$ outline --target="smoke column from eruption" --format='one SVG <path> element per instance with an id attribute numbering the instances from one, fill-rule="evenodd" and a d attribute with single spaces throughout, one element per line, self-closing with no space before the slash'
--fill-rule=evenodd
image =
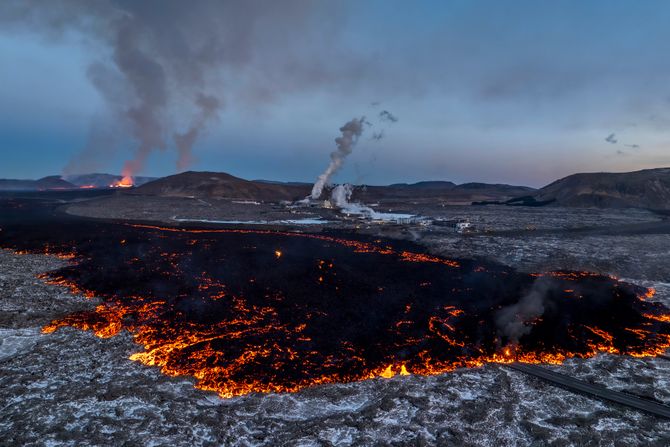
<path id="1" fill-rule="evenodd" d="M 200 114 L 197 114 L 190 128 L 184 133 L 176 133 L 173 137 L 178 153 L 177 167 L 178 171 L 185 171 L 192 162 L 192 149 L 199 135 L 204 129 L 207 123 L 217 117 L 217 113 L 221 106 L 220 101 L 215 97 L 202 94 L 196 99 L 196 103 L 200 110 Z"/>
<path id="2" fill-rule="evenodd" d="M 104 162 L 115 158 L 113 152 L 127 146 L 132 138 L 133 154 L 123 167 L 125 177 L 141 172 L 153 152 L 174 148 L 177 153 L 177 168 L 184 171 L 192 160 L 192 149 L 207 126 L 217 119 L 223 105 L 254 110 L 267 103 L 274 103 L 282 95 L 296 91 L 302 92 L 325 84 L 330 86 L 349 85 L 359 79 L 361 61 L 351 52 L 337 58 L 325 57 L 333 41 L 332 36 L 341 30 L 341 19 L 334 13 L 339 7 L 306 0 L 285 0 L 278 2 L 259 0 L 232 1 L 214 0 L 185 1 L 67 0 L 5 0 L 0 3 L 0 31 L 8 34 L 20 32 L 37 33 L 47 41 L 70 40 L 82 45 L 89 55 L 88 78 L 100 95 L 105 108 L 94 117 L 86 146 L 63 170 L 65 175 L 98 169 Z M 310 43 L 305 45 L 305 36 L 309 36 Z"/>
<path id="3" fill-rule="evenodd" d="M 318 199 L 321 195 L 325 186 L 330 184 L 331 177 L 338 172 L 342 167 L 347 156 L 352 152 L 353 148 L 363 131 L 363 125 L 365 122 L 365 117 L 353 119 L 340 128 L 342 135 L 335 140 L 338 149 L 330 154 L 331 161 L 326 170 L 319 176 L 312 189 L 311 198 Z"/>

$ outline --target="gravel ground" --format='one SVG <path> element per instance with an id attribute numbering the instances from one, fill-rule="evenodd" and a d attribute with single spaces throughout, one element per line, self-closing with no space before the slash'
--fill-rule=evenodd
<path id="1" fill-rule="evenodd" d="M 588 236 L 561 234 L 536 236 L 531 235 L 506 237 L 498 236 L 428 236 L 422 242 L 436 252 L 447 256 L 488 258 L 527 272 L 538 272 L 560 269 L 581 270 L 622 277 L 661 281 L 670 281 L 670 234 L 660 234 L 621 236 Z"/>

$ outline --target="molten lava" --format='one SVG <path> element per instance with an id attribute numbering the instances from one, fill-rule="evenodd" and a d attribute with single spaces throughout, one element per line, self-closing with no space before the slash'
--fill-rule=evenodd
<path id="1" fill-rule="evenodd" d="M 110 183 L 110 187 L 115 188 L 129 188 L 134 186 L 134 182 L 132 177 L 129 175 L 124 175 L 121 180 L 116 181 L 111 184 Z"/>
<path id="2" fill-rule="evenodd" d="M 140 348 L 130 359 L 159 368 L 164 374 L 195 376 L 198 388 L 215 391 L 225 397 L 257 392 L 296 391 L 312 385 L 412 374 L 433 374 L 495 362 L 559 363 L 570 357 L 589 357 L 602 353 L 639 356 L 658 355 L 670 346 L 670 309 L 652 300 L 650 290 L 592 273 L 562 271 L 528 275 L 502 265 L 427 255 L 410 243 L 360 239 L 329 234 L 298 234 L 273 231 L 185 229 L 93 222 L 47 213 L 26 219 L 35 205 L 28 202 L 0 208 L 0 246 L 28 252 L 48 252 L 70 259 L 68 265 L 45 276 L 48 281 L 103 300 L 95 309 L 66 316 L 44 327 L 46 334 L 67 326 L 90 331 L 102 338 L 128 330 Z M 518 322 L 527 330 L 518 338 L 511 337 L 500 323 L 500 316 L 530 293 L 541 280 L 544 313 Z"/>

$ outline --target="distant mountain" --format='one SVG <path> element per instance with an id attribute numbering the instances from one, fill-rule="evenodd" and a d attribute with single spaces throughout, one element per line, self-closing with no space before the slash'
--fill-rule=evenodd
<path id="1" fill-rule="evenodd" d="M 207 172 L 196 172 L 190 171 L 183 173 L 161 178 L 145 184 L 127 192 L 134 194 L 180 197 L 212 197 L 236 199 L 270 201 L 295 200 L 305 198 L 311 191 L 311 185 L 307 184 L 296 185 L 245 180 L 225 173 Z"/>
<path id="2" fill-rule="evenodd" d="M 444 190 L 453 188 L 457 185 L 455 183 L 448 181 L 423 181 L 411 184 L 403 183 L 399 183 L 388 185 L 388 188 L 398 188 L 419 189 L 423 189 Z"/>
<path id="3" fill-rule="evenodd" d="M 473 183 L 456 184 L 448 181 L 424 181 L 410 184 L 398 183 L 385 186 L 358 185 L 354 190 L 353 199 L 367 203 L 403 201 L 450 204 L 502 204 L 535 206 L 554 205 L 572 207 L 599 207 L 620 208 L 631 207 L 658 210 L 670 210 L 670 167 L 622 173 L 581 173 L 571 175 L 556 181 L 538 190 L 528 187 L 503 184 Z M 249 181 L 224 173 L 191 171 L 162 178 L 134 177 L 136 187 L 123 192 L 131 194 L 185 197 L 212 197 L 273 202 L 284 200 L 298 200 L 309 196 L 312 187 L 309 183 L 260 180 Z M 121 176 L 101 173 L 66 176 L 50 176 L 35 180 L 11 179 L 0 179 L 0 191 L 30 191 L 74 189 L 89 186 L 104 188 L 120 180 Z M 329 187 L 324 192 L 323 198 L 329 197 Z"/>
<path id="4" fill-rule="evenodd" d="M 249 181 L 225 173 L 205 172 L 187 172 L 158 179 L 126 192 L 132 194 L 185 197 L 212 197 L 266 201 L 297 200 L 307 197 L 311 192 L 312 184 L 295 182 L 283 182 L 260 180 Z M 468 204 L 475 200 L 506 200 L 516 196 L 532 194 L 537 190 L 528 187 L 477 183 L 459 185 L 446 181 L 428 181 L 411 184 L 397 184 L 386 186 L 376 186 L 360 185 L 355 188 L 353 198 L 367 203 L 380 201 L 421 201 Z M 327 187 L 322 198 L 328 198 L 331 190 Z"/>
<path id="5" fill-rule="evenodd" d="M 504 184 L 498 184 L 478 183 L 472 182 L 470 183 L 466 183 L 455 186 L 454 190 L 455 189 L 460 190 L 493 190 L 511 195 L 528 194 L 534 193 L 536 190 L 535 188 L 524 186 L 520 186 Z"/>
<path id="6" fill-rule="evenodd" d="M 53 190 L 74 189 L 78 186 L 64 180 L 59 176 L 49 176 L 36 180 L 3 179 L 0 179 L 0 191 L 30 191 Z"/>
<path id="7" fill-rule="evenodd" d="M 412 184 L 399 183 L 386 186 L 365 186 L 354 191 L 354 199 L 366 202 L 382 200 L 435 201 L 457 204 L 469 204 L 475 201 L 503 201 L 519 196 L 533 194 L 536 190 L 530 187 L 498 184 L 474 183 L 468 183 L 460 185 L 447 181 L 425 181 Z"/>
<path id="8" fill-rule="evenodd" d="M 572 207 L 598 207 L 619 208 L 630 207 L 660 210 L 670 210 L 670 168 L 659 168 L 623 173 L 588 173 L 574 174 L 556 181 L 542 188 L 530 197 L 533 201 L 552 203 L 556 205 Z"/>
<path id="9" fill-rule="evenodd" d="M 268 180 L 259 179 L 255 180 L 252 180 L 252 182 L 271 184 L 280 185 L 299 186 L 304 187 L 308 186 L 311 188 L 313 184 L 312 183 L 300 182 L 287 182 Z"/>
<path id="10" fill-rule="evenodd" d="M 98 188 L 105 188 L 121 180 L 123 176 L 103 173 L 88 173 L 90 174 L 72 175 L 65 176 L 65 180 L 79 187 L 86 186 Z M 136 187 L 157 179 L 156 177 L 149 177 L 137 176 L 132 178 Z"/>

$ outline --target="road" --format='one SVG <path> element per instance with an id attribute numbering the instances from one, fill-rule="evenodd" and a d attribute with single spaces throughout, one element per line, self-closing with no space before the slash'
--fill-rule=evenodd
<path id="1" fill-rule="evenodd" d="M 650 400 L 644 399 L 625 393 L 611 390 L 603 386 L 589 383 L 563 374 L 554 372 L 542 367 L 535 365 L 517 363 L 506 365 L 517 371 L 540 378 L 553 384 L 560 386 L 569 390 L 586 394 L 633 408 L 664 418 L 670 419 L 670 406 L 664 405 Z"/>

